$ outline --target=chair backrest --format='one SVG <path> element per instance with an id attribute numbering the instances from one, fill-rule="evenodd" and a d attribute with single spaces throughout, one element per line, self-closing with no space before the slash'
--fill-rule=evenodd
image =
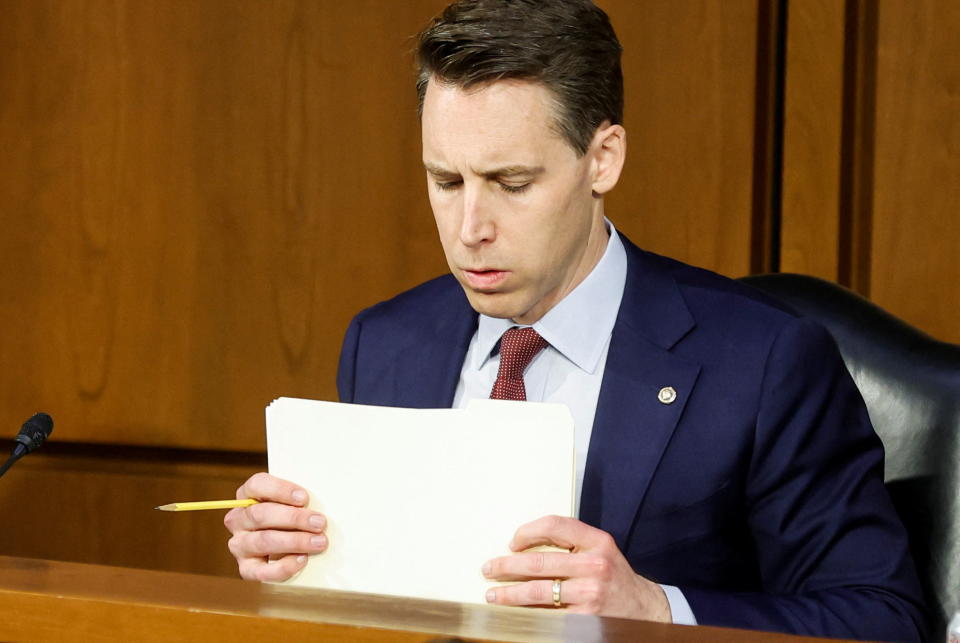
<path id="1" fill-rule="evenodd" d="M 941 632 L 954 610 L 960 609 L 960 346 L 937 341 L 844 287 L 817 278 L 793 274 L 773 274 L 745 277 L 740 280 L 780 300 L 804 316 L 817 320 L 831 332 L 866 404 L 871 420 L 885 447 L 885 481 L 909 534 L 911 547 L 931 610 Z M 960 301 L 956 304 L 960 324 Z"/>

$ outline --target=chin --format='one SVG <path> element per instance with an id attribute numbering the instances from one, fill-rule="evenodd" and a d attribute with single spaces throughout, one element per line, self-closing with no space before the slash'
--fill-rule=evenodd
<path id="1" fill-rule="evenodd" d="M 489 294 L 479 293 L 466 288 L 464 289 L 471 307 L 477 312 L 487 316 L 496 318 L 513 319 L 524 313 L 518 311 L 519 308 L 508 294 L 498 293 Z"/>

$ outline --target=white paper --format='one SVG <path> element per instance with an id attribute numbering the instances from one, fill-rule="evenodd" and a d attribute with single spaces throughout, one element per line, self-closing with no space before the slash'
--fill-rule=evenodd
<path id="1" fill-rule="evenodd" d="M 572 516 L 574 497 L 574 422 L 566 405 L 476 399 L 465 409 L 406 409 L 280 398 L 266 408 L 269 473 L 304 486 L 310 494 L 310 508 L 327 515 L 328 551 L 311 557 L 305 569 L 287 583 L 303 586 L 483 604 L 485 591 L 491 585 L 481 574 L 481 565 L 488 559 L 509 553 L 508 544 L 518 526 L 549 514 Z"/>

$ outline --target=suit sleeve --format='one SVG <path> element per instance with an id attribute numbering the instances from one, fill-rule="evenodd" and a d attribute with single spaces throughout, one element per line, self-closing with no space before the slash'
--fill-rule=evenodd
<path id="1" fill-rule="evenodd" d="M 340 402 L 351 403 L 355 400 L 355 382 L 356 362 L 360 333 L 360 325 L 359 317 L 355 317 L 351 322 L 347 330 L 342 346 L 339 361 L 337 377 L 337 386 Z"/>
<path id="2" fill-rule="evenodd" d="M 681 588 L 700 624 L 883 641 L 920 641 L 924 636 L 926 619 L 905 532 L 883 486 L 883 449 L 873 430 L 861 398 L 829 334 L 819 326 L 803 319 L 790 321 L 772 344 L 765 368 L 746 493 L 748 523 L 762 579 L 763 593 L 731 593 L 687 587 Z"/>

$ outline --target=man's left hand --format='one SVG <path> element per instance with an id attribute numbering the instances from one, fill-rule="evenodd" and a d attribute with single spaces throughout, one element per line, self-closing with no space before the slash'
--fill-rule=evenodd
<path id="1" fill-rule="evenodd" d="M 492 588 L 487 593 L 487 602 L 503 605 L 553 606 L 553 581 L 561 579 L 561 605 L 570 612 L 667 622 L 672 622 L 669 604 L 661 587 L 634 572 L 609 534 L 572 518 L 548 516 L 526 524 L 518 529 L 510 545 L 515 554 L 490 560 L 482 568 L 487 579 L 502 581 L 524 581 L 517 584 Z M 570 552 L 524 551 L 542 545 L 552 545 Z"/>

